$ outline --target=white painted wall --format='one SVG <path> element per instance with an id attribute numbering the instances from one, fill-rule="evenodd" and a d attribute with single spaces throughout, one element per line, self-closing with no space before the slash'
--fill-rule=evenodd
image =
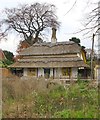
<path id="1" fill-rule="evenodd" d="M 62 69 L 61 68 L 57 68 L 57 77 L 59 77 L 59 79 L 62 75 Z"/>
<path id="2" fill-rule="evenodd" d="M 57 74 L 56 69 L 56 68 L 54 68 L 54 78 L 56 78 L 56 72 Z"/>
<path id="3" fill-rule="evenodd" d="M 54 68 L 54 78 L 59 78 L 63 75 L 62 74 L 61 68 Z M 77 78 L 78 70 L 78 68 L 72 68 L 72 78 Z M 42 68 L 38 68 L 38 77 L 44 77 L 44 69 Z M 26 68 L 24 68 L 23 72 L 23 76 L 27 76 L 28 75 L 27 72 L 28 74 L 28 69 Z M 51 68 L 50 71 L 50 77 L 53 77 L 53 68 Z M 97 74 L 99 81 L 100 79 L 100 69 L 98 69 L 97 72 L 98 76 Z"/>
<path id="4" fill-rule="evenodd" d="M 72 68 L 72 78 L 77 78 L 78 72 L 78 68 Z"/>
<path id="5" fill-rule="evenodd" d="M 54 78 L 58 78 L 58 74 L 57 71 L 58 73 L 57 69 L 59 68 L 54 68 Z"/>
<path id="6" fill-rule="evenodd" d="M 44 77 L 44 69 L 42 68 L 38 68 L 38 77 Z"/>
<path id="7" fill-rule="evenodd" d="M 62 75 L 61 68 L 54 68 L 54 78 L 60 78 Z"/>
<path id="8" fill-rule="evenodd" d="M 27 76 L 27 70 L 29 69 L 25 68 L 23 70 L 23 76 Z"/>
<path id="9" fill-rule="evenodd" d="M 53 77 L 53 68 L 51 68 L 50 71 L 50 77 Z"/>

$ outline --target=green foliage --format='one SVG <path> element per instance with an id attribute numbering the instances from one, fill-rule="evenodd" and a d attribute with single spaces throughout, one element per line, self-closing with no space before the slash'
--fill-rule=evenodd
<path id="1" fill-rule="evenodd" d="M 3 50 L 5 51 L 3 51 L 7 59 L 8 60 L 10 61 L 14 61 L 13 57 L 14 59 L 14 57 L 13 53 L 9 51 Z"/>
<path id="2" fill-rule="evenodd" d="M 69 39 L 69 41 L 72 41 L 76 43 L 80 46 L 82 47 L 80 48 L 83 50 L 85 50 L 85 46 L 82 46 L 80 44 L 80 39 L 75 37 L 71 37 L 73 38 Z"/>
<path id="3" fill-rule="evenodd" d="M 9 59 L 5 59 L 1 62 L 3 62 L 5 66 L 7 66 L 13 63 L 14 62 L 9 60 Z"/>
<path id="4" fill-rule="evenodd" d="M 82 49 L 85 49 L 85 46 L 81 46 Z"/>
<path id="5" fill-rule="evenodd" d="M 1 68 L 6 67 L 6 66 L 4 62 L 0 60 L 0 68 L 3 67 Z"/>
<path id="6" fill-rule="evenodd" d="M 7 59 L 3 59 L 5 60 L 0 61 L 0 67 L 4 68 L 13 63 L 14 62 Z"/>
<path id="7" fill-rule="evenodd" d="M 35 85 L 30 81 L 26 81 L 19 81 L 18 83 L 13 81 L 14 82 L 6 83 L 8 82 L 3 83 L 3 106 L 5 106 L 5 109 L 3 109 L 3 116 L 7 117 L 7 115 L 6 113 L 12 114 L 11 110 L 12 111 L 14 111 L 10 108 L 14 108 L 14 105 L 16 105 L 20 106 L 17 111 L 17 108 L 16 108 L 13 116 L 13 118 L 16 113 L 19 118 L 20 116 L 20 111 L 23 118 L 24 116 L 24 111 L 26 111 L 27 115 L 26 115 L 28 118 L 33 117 L 42 118 L 46 117 L 44 118 L 98 118 L 98 88 L 95 86 L 91 86 L 91 82 L 83 81 L 79 81 L 76 83 L 70 83 L 70 85 L 66 85 L 65 87 L 61 85 L 56 85 L 55 88 L 49 89 L 50 88 L 46 89 L 46 87 L 44 92 L 42 89 L 44 88 L 45 84 L 40 87 L 39 82 L 41 81 L 35 82 L 34 81 Z M 36 91 L 39 90 L 43 92 Z M 36 88 L 39 87 L 39 89 Z M 6 108 L 8 107 L 9 109 Z M 5 111 L 8 110 L 10 111 Z M 25 94 L 24 92 L 25 90 Z"/>
<path id="8" fill-rule="evenodd" d="M 72 41 L 76 43 L 80 46 L 80 39 L 75 37 L 72 37 L 72 38 L 68 40 Z"/>
<path id="9" fill-rule="evenodd" d="M 0 61 L 0 67 L 4 68 L 5 67 L 6 67 L 11 64 L 13 63 L 13 62 L 7 59 L 3 59 L 5 60 Z"/>
<path id="10" fill-rule="evenodd" d="M 13 56 L 14 58 L 14 56 L 12 52 L 4 50 L 5 51 L 3 51 L 6 57 L 6 59 L 0 60 L 0 67 L 4 67 L 2 68 L 6 67 L 14 62 Z"/>
<path id="11" fill-rule="evenodd" d="M 54 118 L 69 118 L 70 116 L 71 111 L 69 110 L 65 110 L 65 109 L 61 111 L 59 111 L 54 113 Z"/>
<path id="12" fill-rule="evenodd" d="M 54 99 L 59 98 L 66 95 L 66 92 L 63 86 L 57 86 L 57 88 L 54 88 L 54 89 L 49 92 L 51 93 L 49 93 L 51 98 Z"/>
<path id="13" fill-rule="evenodd" d="M 54 116 L 56 118 L 84 118 L 85 115 L 83 111 L 82 110 L 78 111 L 70 110 L 71 109 L 67 110 L 65 109 L 61 111 L 55 113 Z M 93 118 L 94 115 L 93 112 L 88 111 L 91 113 L 85 113 L 88 114 L 88 118 Z"/>

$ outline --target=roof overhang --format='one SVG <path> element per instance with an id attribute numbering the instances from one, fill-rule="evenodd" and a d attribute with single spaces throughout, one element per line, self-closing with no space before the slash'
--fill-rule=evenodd
<path id="1" fill-rule="evenodd" d="M 60 61 L 58 62 L 59 61 L 55 62 L 49 61 L 51 62 L 43 61 L 45 62 L 41 61 L 43 62 L 38 61 L 40 62 L 36 61 L 38 62 L 17 62 L 9 66 L 11 68 L 39 68 L 43 67 L 44 68 L 49 68 L 47 67 L 51 68 L 55 68 L 68 67 L 78 67 L 76 68 L 83 67 L 90 67 L 82 61 L 78 61 L 72 62 L 74 61 L 65 62 L 67 61 L 61 62 Z"/>

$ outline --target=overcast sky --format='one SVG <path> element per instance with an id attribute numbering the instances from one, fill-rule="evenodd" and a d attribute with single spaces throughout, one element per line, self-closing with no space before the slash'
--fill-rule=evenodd
<path id="1" fill-rule="evenodd" d="M 91 3 L 95 3 L 99 0 L 76 0 L 76 3 L 75 0 L 44 0 L 13 0 L 0 0 L 0 11 L 2 11 L 5 7 L 9 8 L 13 7 L 17 7 L 18 4 L 28 3 L 41 2 L 39 3 L 47 2 L 53 4 L 55 4 L 57 9 L 57 13 L 58 19 L 61 23 L 60 29 L 58 30 L 57 31 L 57 40 L 60 41 L 68 41 L 70 38 L 75 37 L 79 38 L 81 41 L 81 45 L 83 45 L 87 48 L 90 48 L 91 46 L 91 39 L 86 36 L 83 36 L 83 33 L 73 34 L 81 28 L 82 28 L 82 24 L 85 17 L 85 14 L 94 7 L 94 4 Z M 17 36 L 12 34 L 9 34 L 8 39 L 9 40 L 0 42 L 0 48 L 2 48 L 4 50 L 8 50 L 14 53 L 15 55 L 17 47 L 17 46 L 19 42 Z M 50 40 L 51 31 L 49 31 L 45 34 L 49 35 L 47 37 L 47 41 L 51 41 Z"/>

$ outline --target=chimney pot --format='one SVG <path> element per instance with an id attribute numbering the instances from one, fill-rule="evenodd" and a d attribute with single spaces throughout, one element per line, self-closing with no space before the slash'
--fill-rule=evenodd
<path id="1" fill-rule="evenodd" d="M 51 43 L 56 43 L 57 42 L 56 33 L 57 29 L 53 27 L 52 30 L 52 32 Z"/>

